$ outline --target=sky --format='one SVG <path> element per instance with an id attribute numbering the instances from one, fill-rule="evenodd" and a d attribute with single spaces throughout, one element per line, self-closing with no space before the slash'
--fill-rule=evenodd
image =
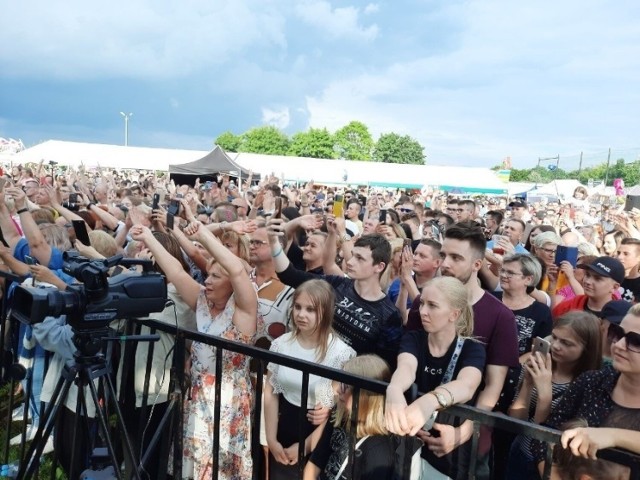
<path id="1" fill-rule="evenodd" d="M 220 133 L 231 130 L 235 135 L 262 124 L 276 125 L 288 134 L 320 127 L 334 131 L 355 119 L 364 122 L 376 139 L 382 133 L 394 132 L 416 138 L 424 146 L 428 164 L 492 167 L 509 155 L 515 168 L 534 167 L 540 157 L 556 156 L 576 161 L 581 150 L 600 160 L 610 146 L 628 155 L 640 155 L 640 1 L 577 0 L 522 2 L 491 0 L 382 0 L 378 1 L 334 0 L 113 0 L 105 3 L 68 0 L 63 4 L 41 0 L 4 1 L 0 33 L 0 137 L 21 139 L 28 146 L 50 139 L 119 144 L 124 143 L 124 120 L 119 112 L 133 113 L 129 121 L 129 145 L 207 150 Z"/>

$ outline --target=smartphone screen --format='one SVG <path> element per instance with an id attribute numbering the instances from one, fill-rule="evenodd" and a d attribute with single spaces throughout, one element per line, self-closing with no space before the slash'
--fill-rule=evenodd
<path id="1" fill-rule="evenodd" d="M 282 212 L 282 198 L 276 196 L 275 201 L 275 206 L 274 213 L 272 217 L 273 218 L 277 218 L 275 219 L 281 218 Z"/>
<path id="2" fill-rule="evenodd" d="M 76 239 L 83 243 L 85 246 L 90 246 L 91 244 L 86 227 L 86 223 L 82 220 L 73 220 L 72 223 L 75 233 Z"/>
<path id="3" fill-rule="evenodd" d="M 340 218 L 344 217 L 344 199 L 343 195 L 338 194 L 334 196 L 333 210 L 333 214 L 336 218 Z"/>
<path id="4" fill-rule="evenodd" d="M 36 265 L 38 264 L 37 260 L 33 257 L 29 255 L 25 255 L 24 257 L 26 265 Z"/>
<path id="5" fill-rule="evenodd" d="M 167 227 L 169 230 L 173 230 L 174 226 L 174 215 L 170 213 L 167 213 Z"/>
<path id="6" fill-rule="evenodd" d="M 409 238 L 407 238 L 403 240 L 403 245 L 405 248 L 407 247 L 411 248 L 412 244 L 412 240 Z"/>
<path id="7" fill-rule="evenodd" d="M 158 208 L 160 196 L 157 192 L 153 197 L 152 210 L 157 210 Z"/>

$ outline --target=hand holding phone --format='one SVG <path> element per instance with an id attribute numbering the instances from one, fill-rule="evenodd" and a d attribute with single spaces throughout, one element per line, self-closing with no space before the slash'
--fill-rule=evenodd
<path id="1" fill-rule="evenodd" d="M 550 351 L 551 346 L 550 342 L 540 337 L 536 337 L 533 341 L 532 350 L 532 354 L 533 356 L 536 352 L 540 352 L 544 359 Z"/>
<path id="2" fill-rule="evenodd" d="M 275 207 L 273 217 L 271 218 L 280 219 L 282 215 L 282 199 L 281 197 L 277 197 L 273 200 L 275 200 Z"/>
<path id="3" fill-rule="evenodd" d="M 160 195 L 157 193 L 155 193 L 153 197 L 152 210 L 157 210 L 159 205 Z"/>
<path id="4" fill-rule="evenodd" d="M 339 194 L 338 194 L 334 196 L 333 211 L 333 215 L 337 218 L 343 218 L 344 216 L 344 199 L 343 195 Z"/>
<path id="5" fill-rule="evenodd" d="M 86 246 L 91 246 L 90 239 L 86 227 L 86 223 L 82 220 L 73 220 L 72 223 L 76 238 L 79 241 Z"/>

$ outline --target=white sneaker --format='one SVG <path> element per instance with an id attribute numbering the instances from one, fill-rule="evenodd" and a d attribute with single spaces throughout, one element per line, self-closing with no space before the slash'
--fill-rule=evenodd
<path id="1" fill-rule="evenodd" d="M 19 422 L 23 421 L 24 417 L 24 403 L 13 410 L 11 418 L 12 422 L 18 421 Z M 31 419 L 31 413 L 29 408 L 27 416 L 27 422 L 30 423 Z"/>
<path id="2" fill-rule="evenodd" d="M 26 442 L 33 440 L 37 431 L 37 426 L 36 426 L 31 425 L 27 427 L 25 441 Z M 10 445 L 19 445 L 22 441 L 22 431 L 21 433 L 15 436 L 10 439 Z"/>
<path id="3" fill-rule="evenodd" d="M 45 455 L 54 451 L 54 447 L 52 435 L 50 435 L 48 439 L 42 452 L 42 455 Z"/>

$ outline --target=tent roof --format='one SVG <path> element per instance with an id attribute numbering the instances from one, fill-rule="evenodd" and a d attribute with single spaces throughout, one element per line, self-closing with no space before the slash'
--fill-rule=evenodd
<path id="1" fill-rule="evenodd" d="M 170 163 L 181 163 L 193 161 L 207 155 L 208 151 L 168 149 L 126 146 L 49 140 L 24 150 L 12 157 L 13 163 L 20 163 L 24 164 L 30 162 L 39 163 L 42 159 L 46 162 L 52 160 L 64 165 L 78 166 L 82 163 L 89 168 L 98 166 L 105 167 L 168 171 Z"/>
<path id="2" fill-rule="evenodd" d="M 169 165 L 169 174 L 195 175 L 211 175 L 218 172 L 238 174 L 243 169 L 232 160 L 221 147 L 216 145 L 213 150 L 197 160 L 188 163 L 178 164 L 173 164 Z"/>
<path id="3" fill-rule="evenodd" d="M 494 172 L 487 168 L 423 165 L 392 164 L 377 162 L 367 162 L 332 159 L 320 159 L 247 153 L 228 153 L 234 162 L 248 170 L 263 174 L 275 174 L 278 178 L 283 177 L 288 182 L 306 182 L 313 179 L 317 184 L 367 185 L 380 187 L 420 189 L 426 185 L 439 187 L 443 190 L 459 189 L 464 192 L 507 193 L 507 184 L 501 181 Z"/>
<path id="4" fill-rule="evenodd" d="M 579 186 L 583 186 L 578 180 L 572 179 L 562 179 L 560 180 L 555 180 L 539 187 L 529 193 L 532 195 L 550 195 L 559 196 L 563 199 L 568 199 L 572 197 L 575 189 Z"/>

